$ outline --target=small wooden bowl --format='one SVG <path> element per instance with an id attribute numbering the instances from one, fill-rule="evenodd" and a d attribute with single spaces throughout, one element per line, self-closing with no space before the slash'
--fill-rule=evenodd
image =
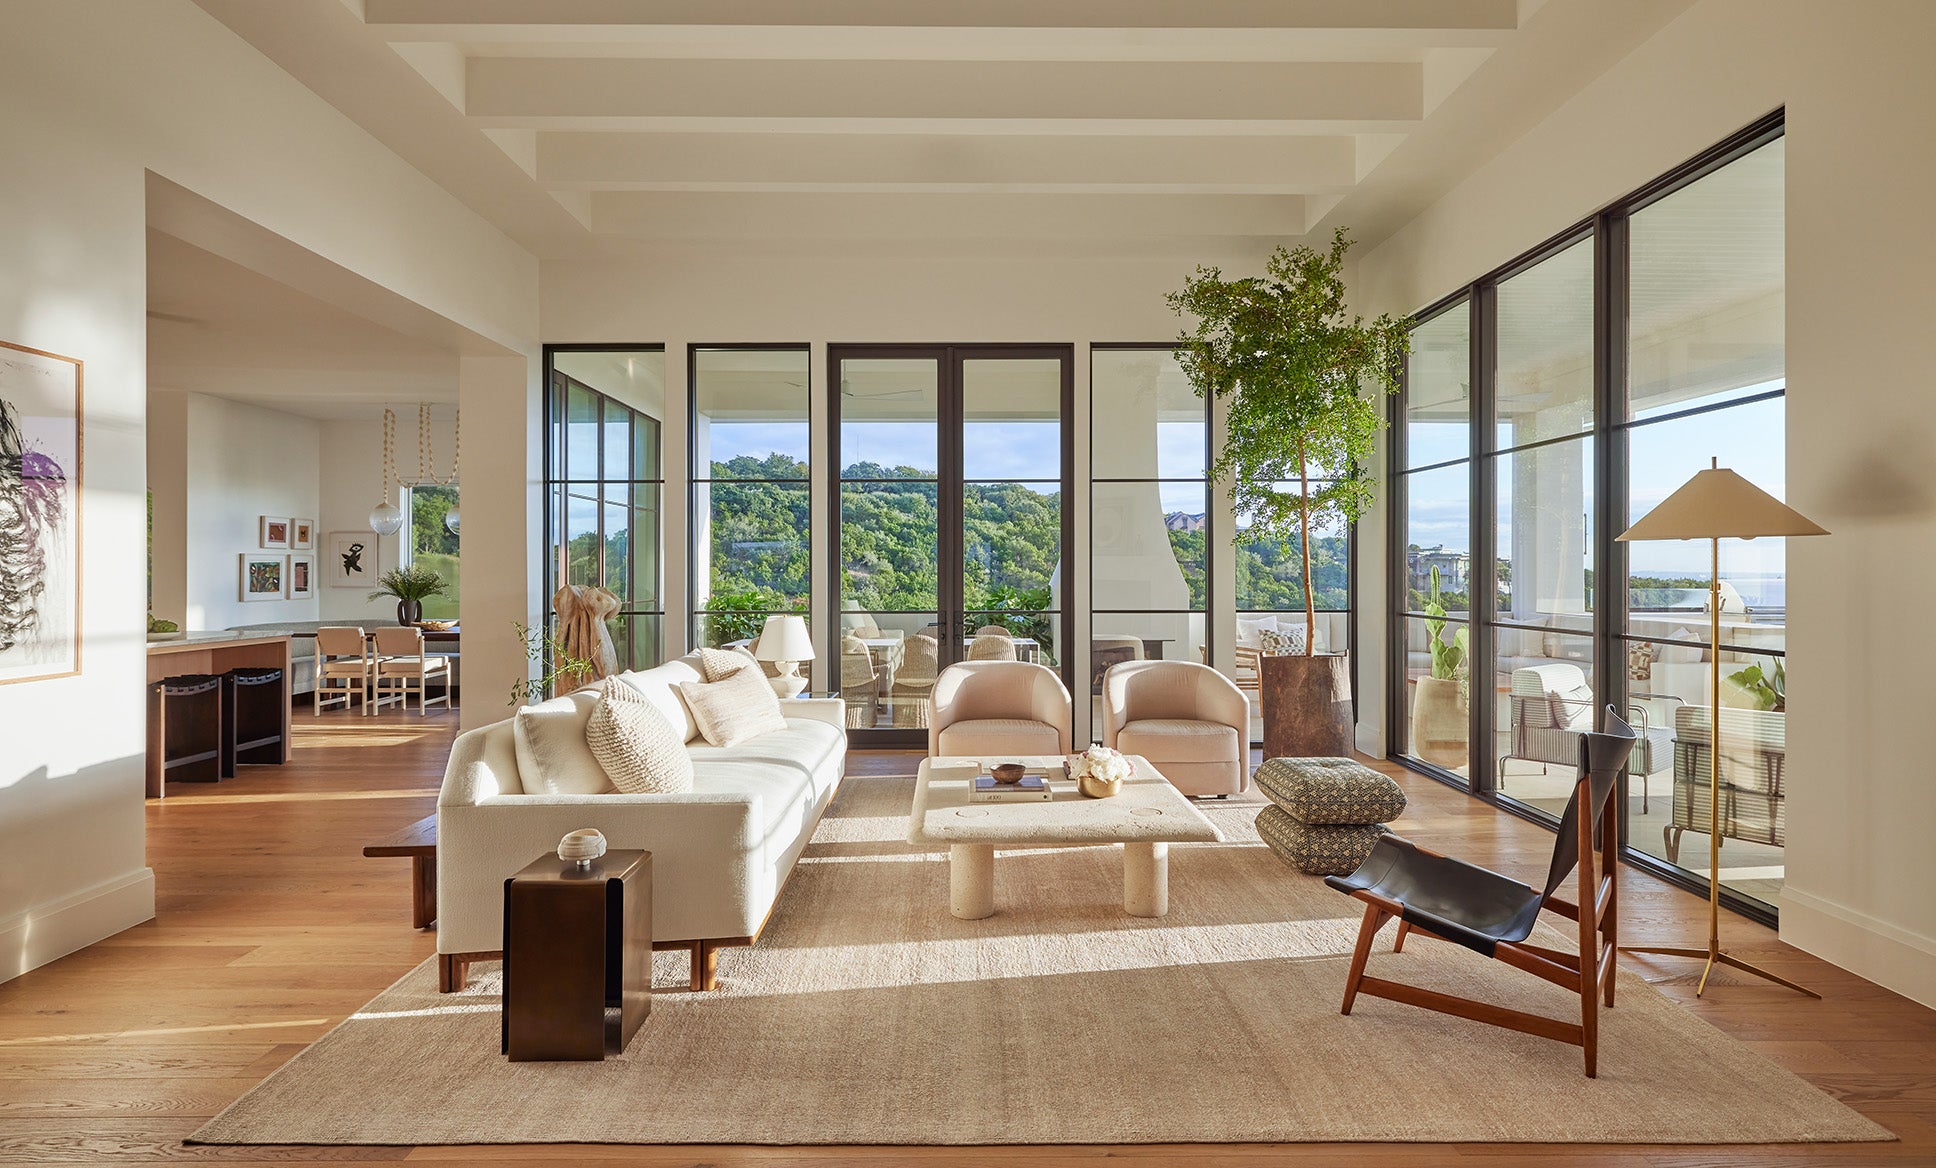
<path id="1" fill-rule="evenodd" d="M 1012 784 L 1019 783 L 1027 771 L 1023 764 L 1010 762 L 997 765 L 991 769 L 991 773 L 998 784 Z"/>

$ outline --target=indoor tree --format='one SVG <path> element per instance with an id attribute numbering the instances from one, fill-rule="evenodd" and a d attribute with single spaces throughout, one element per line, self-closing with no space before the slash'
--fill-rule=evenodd
<path id="1" fill-rule="evenodd" d="M 1312 528 L 1346 527 L 1372 505 L 1375 483 L 1368 467 L 1378 433 L 1385 425 L 1379 399 L 1398 390 L 1398 362 L 1409 350 L 1410 318 L 1382 315 L 1370 322 L 1347 314 L 1342 267 L 1351 242 L 1341 227 L 1325 252 L 1305 246 L 1274 249 L 1261 276 L 1226 280 L 1218 267 L 1198 267 L 1183 289 L 1165 298 L 1173 311 L 1195 323 L 1178 338 L 1177 360 L 1199 395 L 1228 400 L 1228 433 L 1211 469 L 1212 477 L 1229 483 L 1236 513 L 1250 525 L 1237 527 L 1239 542 L 1273 544 L 1288 552 L 1294 539 L 1303 558 L 1302 587 L 1306 619 L 1305 653 L 1314 653 L 1316 600 L 1311 561 Z M 1276 483 L 1297 481 L 1297 494 L 1277 490 Z"/>

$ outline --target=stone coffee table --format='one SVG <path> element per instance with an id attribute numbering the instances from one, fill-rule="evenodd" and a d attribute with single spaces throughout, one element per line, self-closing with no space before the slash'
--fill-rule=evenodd
<path id="1" fill-rule="evenodd" d="M 950 910 L 957 919 L 981 919 L 994 914 L 994 854 L 997 848 L 1025 848 L 1123 843 L 1124 910 L 1132 916 L 1159 917 L 1168 914 L 1168 844 L 1172 842 L 1222 842 L 1219 831 L 1144 758 L 1131 755 L 1136 773 L 1113 798 L 1093 799 L 1080 796 L 1061 756 L 1016 756 L 1000 758 L 1050 770 L 1053 799 L 994 803 L 969 803 L 969 786 L 984 760 L 943 756 L 925 759 L 919 766 L 909 832 L 911 844 L 950 847 Z"/>

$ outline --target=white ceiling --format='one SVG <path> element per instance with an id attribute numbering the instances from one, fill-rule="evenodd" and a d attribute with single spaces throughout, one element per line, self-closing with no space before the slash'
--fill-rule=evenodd
<path id="1" fill-rule="evenodd" d="M 1348 224 L 1362 241 L 1381 239 L 1691 2 L 1687 0 L 953 0 L 317 0 L 197 0 L 203 7 L 539 256 L 613 237 L 752 246 L 815 241 L 839 248 L 1002 239 L 1080 248 L 1220 254 Z"/>
<path id="2" fill-rule="evenodd" d="M 150 388 L 199 392 L 324 420 L 377 418 L 388 403 L 404 414 L 418 401 L 455 402 L 458 360 L 457 352 L 392 330 L 152 228 L 148 233 L 148 363 Z"/>

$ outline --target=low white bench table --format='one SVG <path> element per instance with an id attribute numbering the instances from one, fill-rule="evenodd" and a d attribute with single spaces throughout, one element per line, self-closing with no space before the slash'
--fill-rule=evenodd
<path id="1" fill-rule="evenodd" d="M 941 756 L 920 763 L 908 837 L 915 845 L 950 847 L 950 910 L 959 919 L 981 919 L 994 914 L 994 850 L 1123 843 L 1125 911 L 1132 916 L 1161 917 L 1168 912 L 1168 844 L 1174 842 L 1222 842 L 1220 832 L 1144 758 L 1132 756 L 1136 773 L 1113 798 L 1092 799 L 1081 796 L 1066 771 L 1066 760 L 1056 756 L 1003 757 L 1050 770 L 1053 800 L 971 803 L 968 797 L 972 778 L 983 770 L 979 759 Z"/>

